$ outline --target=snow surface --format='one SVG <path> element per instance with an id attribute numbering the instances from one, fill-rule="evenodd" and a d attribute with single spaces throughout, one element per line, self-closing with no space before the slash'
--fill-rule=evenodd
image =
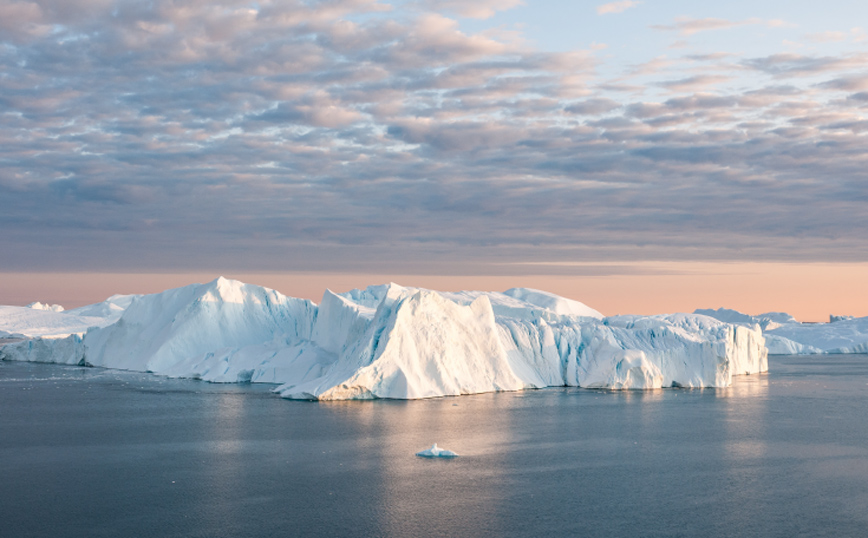
<path id="1" fill-rule="evenodd" d="M 435 442 L 430 448 L 416 453 L 416 456 L 428 458 L 452 458 L 457 457 L 460 455 L 450 450 L 439 448 Z"/>
<path id="2" fill-rule="evenodd" d="M 700 314 L 606 317 L 581 303 L 536 290 L 514 289 L 503 292 L 438 292 L 389 284 L 337 294 L 327 290 L 319 306 L 308 300 L 289 298 L 273 290 L 221 278 L 206 284 L 195 284 L 151 295 L 111 298 L 103 303 L 52 315 L 101 320 L 84 332 L 65 326 L 68 336 L 29 330 L 27 340 L 5 344 L 0 350 L 1 359 L 83 364 L 223 382 L 263 382 L 279 384 L 276 391 L 285 398 L 331 400 L 387 398 L 410 399 L 556 386 L 626 389 L 648 389 L 664 387 L 728 387 L 734 376 L 768 371 L 765 342 L 758 328 L 726 323 Z"/>
<path id="3" fill-rule="evenodd" d="M 856 318 L 849 316 L 830 316 L 830 323 L 800 323 L 787 313 L 770 313 L 752 316 L 732 310 L 719 309 L 717 310 L 697 310 L 696 313 L 701 313 L 723 321 L 749 326 L 757 325 L 762 328 L 769 353 L 786 355 L 836 353 L 868 353 L 868 317 Z"/>

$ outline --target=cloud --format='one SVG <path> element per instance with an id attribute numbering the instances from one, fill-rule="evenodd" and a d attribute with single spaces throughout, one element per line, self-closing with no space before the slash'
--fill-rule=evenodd
<path id="1" fill-rule="evenodd" d="M 814 43 L 840 43 L 848 41 L 855 43 L 865 42 L 868 36 L 863 28 L 855 27 L 847 31 L 829 31 L 805 34 L 805 39 Z"/>
<path id="2" fill-rule="evenodd" d="M 727 19 L 717 18 L 703 18 L 699 19 L 681 16 L 676 18 L 674 24 L 668 25 L 651 25 L 650 27 L 657 30 L 668 31 L 674 31 L 684 36 L 690 36 L 702 32 L 716 30 L 721 30 L 750 25 L 763 25 L 773 28 L 787 27 L 792 26 L 788 23 L 777 19 L 771 20 L 764 20 L 757 18 L 751 18 L 739 21 L 732 21 Z"/>
<path id="3" fill-rule="evenodd" d="M 301 124 L 313 127 L 336 128 L 348 126 L 362 119 L 363 115 L 335 101 L 323 92 L 313 92 L 298 100 L 281 102 L 274 109 L 249 117 L 251 121 L 264 123 L 269 126 L 286 123 L 295 124 Z"/>
<path id="4" fill-rule="evenodd" d="M 0 30 L 5 34 L 14 36 L 20 40 L 25 40 L 31 37 L 36 37 L 50 33 L 50 28 L 42 22 L 45 17 L 41 8 L 37 3 L 31 2 L 13 2 L 0 4 Z"/>
<path id="5" fill-rule="evenodd" d="M 628 74 L 633 76 L 640 75 L 650 75 L 662 72 L 677 64 L 674 60 L 665 56 L 660 56 L 646 62 L 632 67 Z"/>
<path id="6" fill-rule="evenodd" d="M 863 67 L 868 59 L 868 54 L 862 53 L 856 53 L 839 56 L 810 56 L 788 53 L 744 60 L 742 64 L 747 67 L 769 74 L 778 78 L 811 76 L 848 69 Z"/>
<path id="7" fill-rule="evenodd" d="M 677 17 L 675 23 L 671 25 L 652 25 L 651 28 L 667 31 L 675 31 L 683 35 L 688 36 L 705 31 L 731 28 L 745 24 L 744 22 L 735 22 L 724 19 L 716 18 L 710 18 L 696 19 L 688 17 Z"/>
<path id="8" fill-rule="evenodd" d="M 688 96 L 669 99 L 663 103 L 670 109 L 689 110 L 706 110 L 716 108 L 736 106 L 739 102 L 739 98 L 731 95 L 720 95 L 704 93 L 695 93 Z"/>
<path id="9" fill-rule="evenodd" d="M 147 270 L 242 266 L 266 270 L 476 271 L 498 261 L 658 257 L 856 259 L 868 253 L 868 237 L 851 223 L 868 219 L 864 109 L 864 54 L 746 56 L 723 52 L 651 59 L 615 77 L 621 60 L 587 51 L 548 53 L 492 33 L 472 32 L 444 13 L 461 7 L 452 3 L 396 4 L 363 0 L 174 2 L 108 2 L 69 0 L 5 3 L 0 50 L 0 189 L 3 199 L 0 242 L 6 268 Z M 682 23 L 671 31 L 690 32 L 726 25 Z M 477 3 L 488 10 L 515 4 Z"/>
<path id="10" fill-rule="evenodd" d="M 771 28 L 795 28 L 799 25 L 780 19 L 771 19 L 766 22 L 767 26 Z"/>
<path id="11" fill-rule="evenodd" d="M 659 82 L 658 85 L 662 87 L 680 92 L 694 92 L 728 81 L 731 77 L 719 75 L 697 75 L 681 79 Z"/>
<path id="12" fill-rule="evenodd" d="M 468 2 L 464 0 L 426 0 L 421 4 L 428 9 L 435 11 L 445 11 L 452 12 L 464 17 L 479 19 L 487 19 L 493 16 L 499 11 L 508 10 L 525 4 L 523 0 L 476 0 L 472 2 Z"/>
<path id="13" fill-rule="evenodd" d="M 641 1 L 627 0 L 621 0 L 600 5 L 595 9 L 599 15 L 621 13 L 633 7 L 635 7 L 642 3 Z"/>
<path id="14" fill-rule="evenodd" d="M 602 115 L 617 109 L 621 108 L 621 104 L 613 100 L 606 98 L 594 98 L 571 104 L 563 109 L 567 112 L 582 115 Z"/>
<path id="15" fill-rule="evenodd" d="M 848 37 L 848 33 L 837 31 L 828 31 L 824 32 L 808 34 L 805 37 L 810 41 L 816 43 L 841 42 L 846 40 Z"/>
<path id="16" fill-rule="evenodd" d="M 849 76 L 836 78 L 820 84 L 821 87 L 826 88 L 845 91 L 863 91 L 868 90 L 868 75 L 863 75 L 859 76 Z"/>

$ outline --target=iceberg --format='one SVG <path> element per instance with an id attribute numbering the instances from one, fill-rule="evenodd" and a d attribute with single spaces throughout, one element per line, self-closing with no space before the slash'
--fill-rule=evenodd
<path id="1" fill-rule="evenodd" d="M 39 302 L 32 302 L 25 307 L 37 310 L 44 310 L 56 312 L 62 312 L 65 310 L 63 306 L 56 304 L 47 304 Z"/>
<path id="2" fill-rule="evenodd" d="M 822 353 L 836 354 L 841 353 L 868 353 L 868 317 L 846 319 L 827 323 L 796 323 L 784 325 L 767 333 L 785 339 L 810 348 Z"/>
<path id="3" fill-rule="evenodd" d="M 582 303 L 537 290 L 515 288 L 502 293 L 473 291 L 441 292 L 389 284 L 339 294 L 326 289 L 320 304 L 284 296 L 277 291 L 220 277 L 206 284 L 196 284 L 144 296 L 115 296 L 102 303 L 60 313 L 41 313 L 86 320 L 87 327 L 67 325 L 52 335 L 19 324 L 27 338 L 0 346 L 0 359 L 64 363 L 123 369 L 218 382 L 256 382 L 276 384 L 275 392 L 289 399 L 334 400 L 390 398 L 413 399 L 561 386 L 620 389 L 655 389 L 665 387 L 727 387 L 734 376 L 767 372 L 767 349 L 760 328 L 724 322 L 699 314 L 606 317 Z M 0 328 L 7 322 L 0 309 Z"/>
<path id="4" fill-rule="evenodd" d="M 450 450 L 443 449 L 439 447 L 434 443 L 431 448 L 416 453 L 416 456 L 427 458 L 451 458 L 458 457 L 458 454 Z"/>
<path id="5" fill-rule="evenodd" d="M 732 309 L 718 308 L 720 309 L 698 309 L 693 312 L 696 314 L 702 314 L 729 323 L 733 323 L 745 325 L 759 325 L 764 331 L 773 329 L 786 324 L 797 323 L 796 319 L 792 315 L 782 312 L 770 312 L 754 316 L 748 315 Z"/>
<path id="6" fill-rule="evenodd" d="M 60 305 L 45 305 L 41 303 L 32 303 L 26 307 L 10 306 L 0 306 L 0 359 L 14 360 L 19 356 L 24 360 L 84 365 L 83 337 L 90 329 L 104 327 L 116 323 L 120 318 L 126 306 L 137 296 L 129 295 L 115 295 L 103 302 L 75 309 L 65 310 Z M 8 342 L 3 345 L 4 338 Z"/>
<path id="7" fill-rule="evenodd" d="M 812 345 L 801 343 L 779 335 L 766 332 L 764 336 L 766 340 L 766 345 L 770 355 L 802 355 L 823 354 L 823 350 Z"/>
<path id="8" fill-rule="evenodd" d="M 762 329 L 769 354 L 790 355 L 856 353 L 868 353 L 868 317 L 839 316 L 831 315 L 829 323 L 801 323 L 789 314 L 775 312 L 751 316 L 737 311 L 720 308 L 716 310 L 697 310 L 696 312 L 727 322 L 747 326 L 758 326 Z"/>
<path id="9" fill-rule="evenodd" d="M 0 338 L 36 338 L 40 337 L 61 338 L 75 334 L 82 336 L 90 327 L 101 327 L 115 323 L 120 317 L 125 307 L 135 296 L 114 296 L 103 302 L 72 310 L 64 310 L 62 306 L 33 303 L 25 307 L 13 306 L 0 306 Z"/>

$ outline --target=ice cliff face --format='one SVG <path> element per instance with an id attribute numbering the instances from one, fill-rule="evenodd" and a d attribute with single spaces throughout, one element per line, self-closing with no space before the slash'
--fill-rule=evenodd
<path id="1" fill-rule="evenodd" d="M 82 312 L 118 316 L 114 322 L 107 317 L 86 332 L 48 338 L 32 338 L 0 347 L 0 358 L 101 366 L 224 382 L 264 382 L 280 384 L 276 391 L 286 398 L 328 400 L 386 398 L 409 399 L 555 386 L 631 389 L 670 387 L 726 387 L 734 376 L 767 371 L 767 353 L 760 329 L 730 324 L 699 314 L 606 317 L 581 303 L 536 290 L 513 289 L 503 293 L 471 292 L 444 293 L 389 284 L 338 294 L 327 291 L 318 307 L 310 301 L 286 297 L 275 291 L 221 278 L 207 284 L 196 284 L 160 293 L 86 307 Z"/>

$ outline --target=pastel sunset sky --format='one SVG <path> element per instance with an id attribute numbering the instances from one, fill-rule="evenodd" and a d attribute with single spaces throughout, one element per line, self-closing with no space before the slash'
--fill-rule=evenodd
<path id="1" fill-rule="evenodd" d="M 252 1 L 0 0 L 0 305 L 42 300 L 77 306 L 117 293 L 151 292 L 224 274 L 317 300 L 326 286 L 338 291 L 388 280 L 440 289 L 537 287 L 580 300 L 605 313 L 658 313 L 724 306 L 752 313 L 783 309 L 806 321 L 821 321 L 830 313 L 868 316 L 868 2 L 848 0 L 686 1 L 446 0 L 270 0 Z"/>

